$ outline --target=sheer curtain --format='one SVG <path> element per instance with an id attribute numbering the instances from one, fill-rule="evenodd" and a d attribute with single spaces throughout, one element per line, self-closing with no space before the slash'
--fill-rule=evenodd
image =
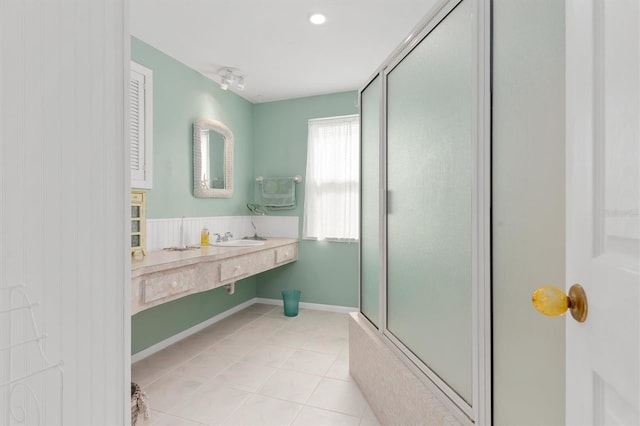
<path id="1" fill-rule="evenodd" d="M 359 117 L 355 115 L 333 118 L 308 120 L 308 143 L 303 228 L 303 238 L 310 239 L 358 240 L 359 200 Z"/>

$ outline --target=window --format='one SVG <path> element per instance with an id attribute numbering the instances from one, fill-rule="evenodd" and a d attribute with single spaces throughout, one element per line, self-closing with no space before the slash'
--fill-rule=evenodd
<path id="1" fill-rule="evenodd" d="M 131 62 L 130 75 L 130 153 L 131 175 L 131 188 L 151 189 L 152 185 L 152 140 L 153 118 L 152 92 L 153 88 L 152 71 L 134 62 Z"/>
<path id="2" fill-rule="evenodd" d="M 303 230 L 303 239 L 358 240 L 359 214 L 359 117 L 355 115 L 331 118 L 308 120 L 308 141 Z"/>

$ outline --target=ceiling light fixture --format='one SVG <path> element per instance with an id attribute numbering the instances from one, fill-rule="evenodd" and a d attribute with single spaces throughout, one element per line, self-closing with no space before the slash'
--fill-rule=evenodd
<path id="1" fill-rule="evenodd" d="M 325 23 L 326 21 L 326 17 L 324 14 L 320 13 L 315 13 L 311 15 L 310 14 L 309 20 L 312 24 L 317 25 L 321 25 Z"/>
<path id="2" fill-rule="evenodd" d="M 237 90 L 242 91 L 245 87 L 245 78 L 238 69 L 227 67 L 223 67 L 217 73 L 220 77 L 220 88 L 223 90 L 227 90 L 231 87 L 235 86 Z"/>
<path id="3" fill-rule="evenodd" d="M 245 81 L 243 76 L 238 76 L 236 80 L 236 88 L 241 91 L 244 90 L 245 86 L 244 81 Z"/>

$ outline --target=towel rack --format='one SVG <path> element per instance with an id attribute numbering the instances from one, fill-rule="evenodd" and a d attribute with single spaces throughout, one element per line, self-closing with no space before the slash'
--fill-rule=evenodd
<path id="1" fill-rule="evenodd" d="M 301 183 L 302 181 L 302 177 L 301 175 L 297 175 L 293 177 L 293 181 L 296 183 Z M 264 177 L 262 176 L 258 176 L 256 179 L 256 183 L 261 184 L 263 183 L 264 179 Z"/>

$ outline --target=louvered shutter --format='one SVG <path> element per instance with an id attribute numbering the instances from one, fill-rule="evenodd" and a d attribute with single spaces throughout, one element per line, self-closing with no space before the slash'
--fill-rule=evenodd
<path id="1" fill-rule="evenodd" d="M 152 131 L 152 74 L 150 70 L 132 62 L 130 76 L 130 153 L 131 175 L 131 187 L 151 189 L 152 165 L 152 141 L 151 137 Z"/>

